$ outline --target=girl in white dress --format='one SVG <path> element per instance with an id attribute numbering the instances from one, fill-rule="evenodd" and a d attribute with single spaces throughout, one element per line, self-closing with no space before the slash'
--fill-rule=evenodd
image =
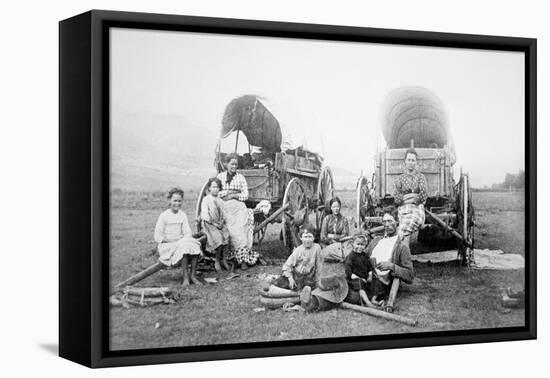
<path id="1" fill-rule="evenodd" d="M 194 238 L 186 215 L 181 208 L 184 195 L 184 191 L 178 188 L 174 188 L 169 191 L 168 196 L 170 203 L 170 208 L 161 213 L 156 224 L 154 234 L 154 240 L 158 243 L 159 261 L 167 266 L 176 266 L 181 260 L 183 271 L 183 281 L 182 286 L 189 286 L 190 280 L 195 284 L 201 284 L 196 275 L 196 266 L 198 257 L 201 253 L 201 246 L 199 241 Z M 188 270 L 189 260 L 190 260 L 191 269 L 190 276 Z"/>

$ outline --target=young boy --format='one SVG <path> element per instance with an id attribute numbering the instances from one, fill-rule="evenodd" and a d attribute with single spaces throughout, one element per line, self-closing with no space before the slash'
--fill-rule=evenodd
<path id="1" fill-rule="evenodd" d="M 369 274 L 374 268 L 370 261 L 370 257 L 366 252 L 368 241 L 366 236 L 360 233 L 353 236 L 353 251 L 347 255 L 344 262 L 345 270 L 345 274 L 349 288 L 348 294 L 344 301 L 354 304 L 360 304 L 366 306 L 372 307 L 372 305 L 368 298 L 366 290 L 367 285 L 367 281 Z"/>
<path id="2" fill-rule="evenodd" d="M 316 287 L 316 269 L 318 257 L 321 250 L 320 246 L 314 242 L 314 230 L 312 226 L 306 225 L 300 229 L 300 237 L 302 244 L 294 249 L 292 253 L 288 258 L 282 268 L 282 276 L 273 282 L 272 284 L 281 288 L 300 291 L 305 286 Z"/>

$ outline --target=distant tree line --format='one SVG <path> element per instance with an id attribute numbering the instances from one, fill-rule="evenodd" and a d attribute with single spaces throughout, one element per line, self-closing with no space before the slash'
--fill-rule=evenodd
<path id="1" fill-rule="evenodd" d="M 506 174 L 503 182 L 499 183 L 496 183 L 492 185 L 491 189 L 496 190 L 507 190 L 509 191 L 524 190 L 525 186 L 525 174 L 524 170 L 520 170 L 517 174 L 509 173 Z"/>

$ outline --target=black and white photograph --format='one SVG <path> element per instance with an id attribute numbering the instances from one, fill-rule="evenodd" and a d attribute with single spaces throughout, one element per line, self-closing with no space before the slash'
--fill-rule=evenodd
<path id="1" fill-rule="evenodd" d="M 525 294 L 526 217 L 525 52 L 207 33 L 114 27 L 109 30 L 109 288 L 109 351 L 117 351 L 440 332 L 526 327 Z"/>

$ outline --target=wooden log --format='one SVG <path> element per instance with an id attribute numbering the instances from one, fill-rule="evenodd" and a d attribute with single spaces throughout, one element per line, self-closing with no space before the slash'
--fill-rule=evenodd
<path id="1" fill-rule="evenodd" d="M 460 240 L 470 248 L 473 249 L 473 246 L 463 238 L 464 237 L 455 230 L 449 226 L 444 222 L 435 214 L 425 209 L 425 213 L 429 215 L 436 223 L 448 231 L 455 237 Z"/>
<path id="2" fill-rule="evenodd" d="M 147 301 L 141 300 L 144 298 L 143 297 L 139 299 L 133 299 L 132 297 L 128 297 L 130 298 L 127 298 L 122 302 L 124 307 L 124 301 L 128 305 L 138 306 L 143 307 L 160 304 L 168 303 L 172 303 L 171 300 L 166 299 L 157 297 L 149 298 L 148 297 Z"/>
<path id="3" fill-rule="evenodd" d="M 277 298 L 272 298 L 261 296 L 260 297 L 260 303 L 264 306 L 270 309 L 273 309 L 280 308 L 286 303 L 298 304 L 300 303 L 300 299 L 299 297 Z"/>
<path id="4" fill-rule="evenodd" d="M 287 289 L 280 288 L 276 286 L 270 284 L 269 288 L 263 289 L 260 290 L 260 294 L 264 297 L 273 298 L 288 298 L 299 297 L 301 293 Z"/>
<path id="5" fill-rule="evenodd" d="M 403 316 L 390 313 L 380 310 L 362 306 L 356 305 L 351 304 L 346 302 L 342 302 L 340 306 L 345 309 L 347 309 L 388 320 L 396 321 L 407 325 L 414 326 L 417 324 L 416 320 L 411 319 Z"/>
<path id="6" fill-rule="evenodd" d="M 258 232 L 270 223 L 280 215 L 280 214 L 288 209 L 290 205 L 286 204 L 280 208 L 272 214 L 266 219 L 254 228 L 254 234 L 258 233 Z"/>
<path id="7" fill-rule="evenodd" d="M 400 279 L 398 278 L 394 278 L 392 282 L 392 284 L 390 292 L 386 306 L 384 308 L 385 311 L 391 313 L 393 312 L 395 300 L 396 300 L 397 293 L 399 289 L 400 283 Z"/>
<path id="8" fill-rule="evenodd" d="M 140 272 L 130 277 L 124 281 L 118 284 L 114 287 L 115 291 L 119 290 L 125 286 L 129 286 L 140 281 L 157 272 L 163 269 L 164 265 L 160 262 L 156 262 L 156 263 L 152 265 Z"/>
<path id="9" fill-rule="evenodd" d="M 167 287 L 158 287 L 142 288 L 128 287 L 123 291 L 128 295 L 150 297 L 162 297 L 167 296 L 172 294 L 172 289 Z"/>

